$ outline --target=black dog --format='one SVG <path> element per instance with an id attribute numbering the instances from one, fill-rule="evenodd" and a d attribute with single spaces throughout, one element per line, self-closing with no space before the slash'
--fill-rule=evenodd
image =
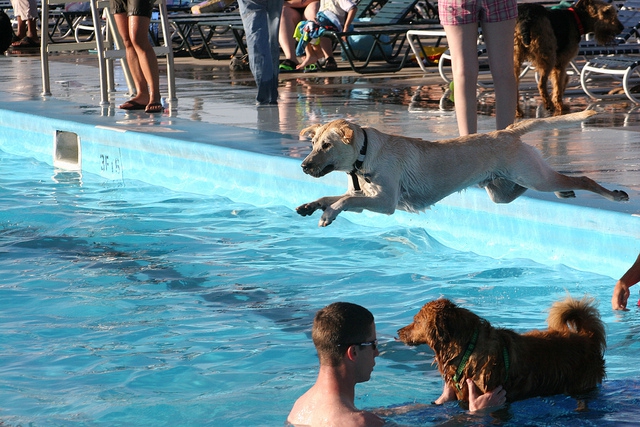
<path id="1" fill-rule="evenodd" d="M 12 42 L 14 34 L 12 27 L 11 21 L 8 15 L 4 11 L 0 9 L 0 54 L 2 54 L 8 49 Z"/>

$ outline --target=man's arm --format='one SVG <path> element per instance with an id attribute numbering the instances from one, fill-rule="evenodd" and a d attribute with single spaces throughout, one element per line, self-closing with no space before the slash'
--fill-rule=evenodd
<path id="1" fill-rule="evenodd" d="M 469 390 L 469 411 L 474 412 L 481 410 L 495 409 L 503 405 L 506 401 L 506 392 L 501 386 L 497 386 L 494 390 L 485 392 L 484 394 L 479 394 L 479 390 L 475 384 L 471 379 L 467 379 L 467 383 Z"/>
<path id="2" fill-rule="evenodd" d="M 624 275 L 619 279 L 615 285 L 611 302 L 613 310 L 626 310 L 627 302 L 630 295 L 630 291 L 629 288 L 639 282 L 640 282 L 640 254 L 634 263 Z"/>

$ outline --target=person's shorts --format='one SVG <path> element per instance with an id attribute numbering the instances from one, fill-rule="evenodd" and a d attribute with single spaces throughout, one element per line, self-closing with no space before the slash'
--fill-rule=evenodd
<path id="1" fill-rule="evenodd" d="M 11 3 L 14 10 L 14 16 L 18 16 L 25 20 L 37 19 L 39 16 L 36 0 L 12 0 Z"/>
<path id="2" fill-rule="evenodd" d="M 517 18 L 517 0 L 438 0 L 438 14 L 442 25 L 461 25 L 479 22 L 490 23 L 500 22 Z"/>
<path id="3" fill-rule="evenodd" d="M 125 13 L 129 16 L 143 16 L 151 18 L 155 0 L 110 0 L 110 6 L 112 10 L 112 13 L 116 14 Z"/>

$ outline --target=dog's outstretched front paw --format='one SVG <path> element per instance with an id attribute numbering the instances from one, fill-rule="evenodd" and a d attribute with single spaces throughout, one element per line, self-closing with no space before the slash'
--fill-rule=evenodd
<path id="1" fill-rule="evenodd" d="M 313 214 L 317 209 L 321 208 L 320 204 L 317 202 L 311 202 L 302 205 L 296 208 L 296 211 L 299 215 L 304 216 L 308 216 Z"/>
<path id="2" fill-rule="evenodd" d="M 318 225 L 321 227 L 325 227 L 329 225 L 333 222 L 340 212 L 329 207 L 327 207 L 324 211 L 323 215 L 322 215 Z"/>

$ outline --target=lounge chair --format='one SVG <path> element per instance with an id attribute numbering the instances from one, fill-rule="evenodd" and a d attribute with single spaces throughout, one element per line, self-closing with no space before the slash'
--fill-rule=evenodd
<path id="1" fill-rule="evenodd" d="M 238 10 L 228 13 L 221 12 L 201 14 L 195 15 L 188 13 L 172 15 L 169 18 L 170 25 L 175 29 L 180 39 L 180 43 L 175 49 L 176 51 L 184 49 L 194 58 L 200 57 L 198 50 L 196 46 L 202 49 L 206 52 L 207 56 L 213 59 L 220 59 L 211 46 L 211 42 L 214 36 L 217 36 L 231 32 L 236 44 L 234 55 L 239 51 L 246 55 L 246 48 L 243 41 L 244 34 L 244 30 L 241 17 Z M 197 46 L 193 39 L 194 29 L 198 35 L 197 40 L 202 44 Z"/>
<path id="2" fill-rule="evenodd" d="M 618 14 L 621 21 L 626 28 L 616 39 L 615 45 L 599 46 L 587 41 L 582 43 L 579 55 L 586 57 L 586 62 L 580 73 L 580 83 L 584 92 L 593 99 L 605 99 L 626 96 L 636 104 L 640 104 L 640 94 L 634 92 L 634 86 L 640 83 L 640 57 L 634 55 L 640 54 L 640 0 L 627 0 Z M 602 82 L 612 79 L 618 83 L 615 87 L 622 88 L 622 92 L 610 93 L 613 86 Z"/>
<path id="3" fill-rule="evenodd" d="M 237 8 L 226 12 L 219 12 L 198 14 L 186 13 L 177 13 L 169 16 L 169 23 L 175 30 L 179 38 L 179 45 L 173 49 L 176 53 L 181 50 L 187 51 L 192 57 L 197 58 L 202 57 L 202 50 L 210 59 L 221 59 L 211 46 L 213 38 L 230 32 L 236 44 L 234 52 L 232 56 L 240 51 L 243 55 L 247 53 L 243 39 L 244 35 L 244 30 L 241 17 Z M 197 36 L 194 41 L 194 34 Z"/>

